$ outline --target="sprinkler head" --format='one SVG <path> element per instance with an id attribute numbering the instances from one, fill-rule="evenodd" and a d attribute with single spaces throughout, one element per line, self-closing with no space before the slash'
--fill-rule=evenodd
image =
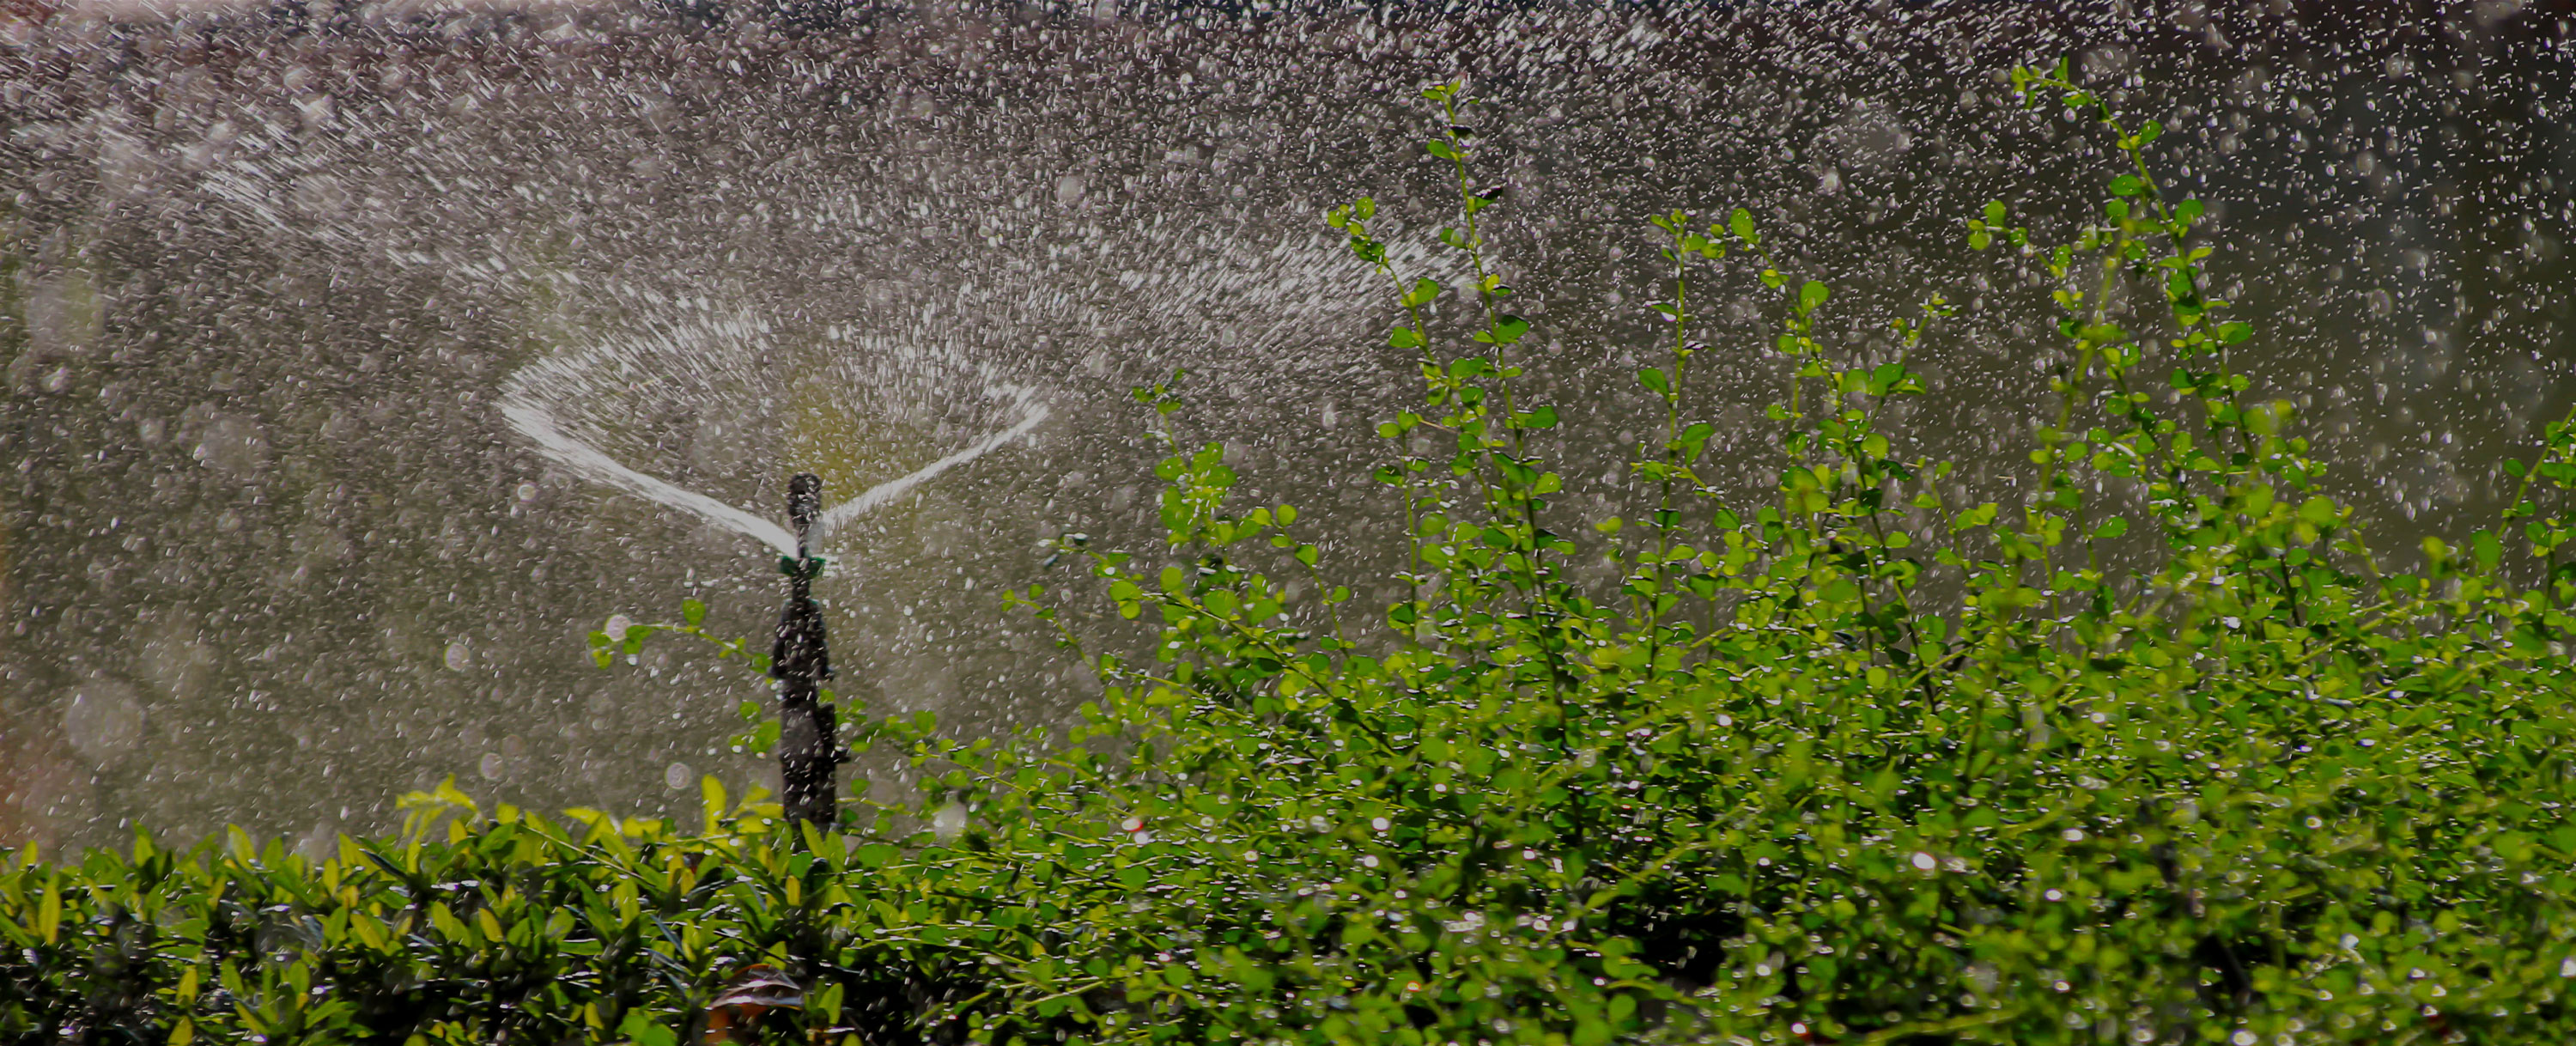
<path id="1" fill-rule="evenodd" d="M 793 529 L 801 536 L 808 532 L 821 509 L 822 479 L 813 473 L 798 473 L 791 478 L 788 487 L 788 514 Z"/>

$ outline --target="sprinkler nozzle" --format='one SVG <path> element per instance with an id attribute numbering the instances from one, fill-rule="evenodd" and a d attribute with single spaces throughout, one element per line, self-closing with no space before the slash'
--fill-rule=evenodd
<path id="1" fill-rule="evenodd" d="M 791 524 L 801 541 L 810 529 L 821 509 L 822 479 L 813 473 L 798 473 L 791 478 L 788 488 L 788 513 Z"/>

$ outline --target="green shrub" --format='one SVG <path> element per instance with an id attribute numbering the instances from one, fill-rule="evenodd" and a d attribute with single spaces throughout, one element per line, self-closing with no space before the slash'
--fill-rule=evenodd
<path id="1" fill-rule="evenodd" d="M 2051 381 L 2061 406 L 2036 437 L 2023 505 L 1944 503 L 1945 462 L 1901 455 L 1881 408 L 1924 390 L 1906 354 L 1960 320 L 1939 300 L 1892 324 L 1893 352 L 1842 353 L 1816 333 L 1828 287 L 1781 271 L 1750 215 L 1657 217 L 1671 271 L 1669 360 L 1639 376 L 1666 411 L 1632 467 L 1659 497 L 1649 515 L 1582 543 L 1552 530 L 1551 408 L 1514 385 L 1521 321 L 1485 253 L 1467 102 L 1450 86 L 1427 91 L 1444 129 L 1427 149 L 1456 175 L 1464 289 L 1391 272 L 1365 198 L 1329 216 L 1401 302 L 1392 345 L 1422 351 L 1423 405 L 1381 425 L 1394 455 L 1378 473 L 1411 535 L 1395 605 L 1365 612 L 1323 571 L 1310 523 L 1289 506 L 1235 509 L 1223 447 L 1184 440 L 1174 384 L 1138 390 L 1158 419 L 1168 547 L 1139 560 L 1068 534 L 1056 547 L 1157 635 L 1150 661 L 1083 653 L 1104 687 L 1073 734 L 959 744 L 914 721 L 867 727 L 934 775 L 919 808 L 854 810 L 839 833 L 777 828 L 775 808 L 709 797 L 710 833 L 690 838 L 581 811 L 573 831 L 509 810 L 486 820 L 458 794 L 422 797 L 404 840 L 352 842 L 318 865 L 247 840 L 50 867 L 23 853 L 0 884 L 0 1027 L 17 1036 L 596 1041 L 689 1039 L 733 967 L 766 960 L 808 985 L 809 1007 L 768 1016 L 772 1037 L 838 1040 L 1389 1042 L 2545 1042 L 2576 1034 L 2576 823 L 2571 823 L 2570 534 L 2576 427 L 2552 423 L 2501 529 L 2427 547 L 2422 570 L 2380 570 L 2348 509 L 2323 493 L 2286 405 L 2250 402 L 2235 354 L 2255 331 L 2208 294 L 2196 201 L 2172 199 L 2145 161 L 2156 125 L 2126 126 L 2059 70 L 2015 73 L 2023 95 L 2097 120 L 2121 161 L 2097 223 L 2045 244 L 1996 204 L 1966 224 L 1971 241 L 2037 273 L 2064 313 Z M 1706 282 L 1734 264 L 1778 297 L 1780 484 L 1764 505 L 1722 505 L 1697 473 L 1712 430 L 1683 391 Z M 1087 638 L 1036 589 L 1012 596 L 1080 652 Z M 1466 329 L 1430 322 L 1443 295 Z"/>

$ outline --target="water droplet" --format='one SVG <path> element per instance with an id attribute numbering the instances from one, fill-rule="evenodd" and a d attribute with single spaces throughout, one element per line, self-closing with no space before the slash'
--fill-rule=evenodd
<path id="1" fill-rule="evenodd" d="M 689 765 L 683 762 L 673 762 L 666 769 L 664 776 L 666 787 L 675 790 L 687 789 L 695 779 L 695 773 Z"/>
<path id="2" fill-rule="evenodd" d="M 137 745 L 142 738 L 146 712 L 130 686 L 111 680 L 96 680 L 79 687 L 63 712 L 64 735 L 81 754 L 100 764 L 110 763 Z"/>

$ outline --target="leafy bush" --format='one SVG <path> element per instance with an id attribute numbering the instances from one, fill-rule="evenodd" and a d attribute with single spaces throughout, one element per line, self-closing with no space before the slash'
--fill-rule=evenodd
<path id="1" fill-rule="evenodd" d="M 1902 453 L 1882 408 L 1925 390 L 1906 354 L 1955 320 L 1946 302 L 1891 320 L 1893 352 L 1843 353 L 1817 333 L 1829 288 L 1781 271 L 1749 213 L 1656 218 L 1672 280 L 1668 361 L 1638 376 L 1664 406 L 1662 432 L 1634 455 L 1656 507 L 1586 545 L 1549 529 L 1562 480 L 1543 456 L 1556 413 L 1515 385 L 1522 322 L 1486 254 L 1468 101 L 1447 85 L 1426 91 L 1443 129 L 1426 149 L 1456 176 L 1464 289 L 1392 272 L 1367 198 L 1329 216 L 1398 299 L 1394 346 L 1422 351 L 1423 404 L 1382 424 L 1391 462 L 1376 472 L 1408 524 L 1401 598 L 1364 618 L 1290 506 L 1236 509 L 1223 447 L 1184 440 L 1174 384 L 1138 390 L 1158 419 L 1168 548 L 1140 560 L 1067 535 L 1056 548 L 1157 634 L 1150 661 L 1083 652 L 1104 686 L 1073 734 L 960 744 L 913 720 L 866 726 L 936 775 L 917 809 L 854 809 L 838 833 L 779 827 L 774 807 L 710 801 L 704 836 L 577 811 L 572 831 L 508 809 L 488 819 L 453 791 L 422 798 L 403 841 L 350 842 L 318 865 L 234 835 L 228 844 L 48 866 L 23 853 L 0 885 L 0 1025 L 17 1037 L 419 1037 L 422 1041 L 677 1041 L 741 964 L 771 962 L 808 985 L 808 1008 L 769 1014 L 771 1035 L 984 1041 L 1517 1042 L 2540 1042 L 2576 1033 L 2576 823 L 2571 823 L 2570 490 L 2576 488 L 2576 425 L 2552 423 L 2500 530 L 2426 545 L 2422 570 L 2382 571 L 2348 509 L 2323 492 L 2287 405 L 2250 401 L 2236 354 L 2255 330 L 2209 295 L 2198 202 L 2173 199 L 2145 161 L 2158 127 L 2126 124 L 2059 69 L 2015 72 L 2023 97 L 2095 120 L 2121 160 L 2098 221 L 2048 243 L 1990 205 L 1966 234 L 2045 286 L 2064 315 L 2024 504 L 1947 504 L 1944 461 Z M 1686 392 L 1700 302 L 1730 265 L 1777 297 L 1781 462 L 1775 500 L 1727 506 L 1697 473 L 1712 430 Z M 1083 650 L 1077 623 L 1035 588 L 1012 598 Z M 1444 296 L 1467 323 L 1433 323 Z"/>

